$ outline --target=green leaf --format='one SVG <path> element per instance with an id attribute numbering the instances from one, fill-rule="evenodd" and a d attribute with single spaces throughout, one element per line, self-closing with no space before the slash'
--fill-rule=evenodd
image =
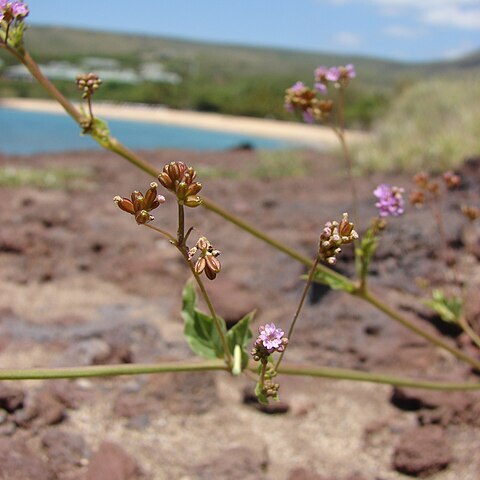
<path id="1" fill-rule="evenodd" d="M 331 288 L 335 290 L 341 290 L 352 294 L 355 290 L 355 286 L 350 280 L 341 278 L 338 277 L 322 270 L 317 270 L 314 275 L 313 281 L 319 283 L 326 284 Z M 307 275 L 303 275 L 302 278 L 307 280 L 308 276 Z"/>
<path id="2" fill-rule="evenodd" d="M 241 364 L 242 370 L 247 367 L 249 359 L 248 347 L 253 335 L 250 325 L 255 315 L 256 311 L 249 312 L 227 332 L 227 342 L 230 352 L 234 355 L 236 345 L 240 346 L 242 359 Z"/>
<path id="3" fill-rule="evenodd" d="M 463 308 L 463 303 L 461 298 L 457 296 L 453 296 L 449 298 L 439 289 L 432 290 L 432 300 L 424 300 L 424 304 L 437 313 L 444 322 L 457 324 L 462 314 Z"/>
<path id="4" fill-rule="evenodd" d="M 184 333 L 186 340 L 193 352 L 201 356 L 209 359 L 224 358 L 224 351 L 222 343 L 213 318 L 195 308 L 196 302 L 196 296 L 193 281 L 189 281 L 184 288 L 182 298 L 183 302 L 182 309 L 182 316 L 185 322 Z M 226 327 L 225 322 L 222 318 L 217 316 L 217 319 L 224 334 L 226 334 Z"/>

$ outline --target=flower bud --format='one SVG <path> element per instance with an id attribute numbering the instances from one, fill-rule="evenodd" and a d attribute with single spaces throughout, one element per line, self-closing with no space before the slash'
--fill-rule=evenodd
<path id="1" fill-rule="evenodd" d="M 141 210 L 135 213 L 135 219 L 138 225 L 139 224 L 145 224 L 155 219 L 154 218 L 154 217 L 149 214 L 146 210 Z"/>
<path id="2" fill-rule="evenodd" d="M 184 205 L 188 207 L 194 208 L 199 206 L 202 202 L 201 198 L 198 196 L 188 196 L 184 201 Z"/>
<path id="3" fill-rule="evenodd" d="M 133 215 L 135 212 L 132 202 L 128 199 L 117 195 L 113 199 L 113 200 L 119 207 L 122 210 Z"/>

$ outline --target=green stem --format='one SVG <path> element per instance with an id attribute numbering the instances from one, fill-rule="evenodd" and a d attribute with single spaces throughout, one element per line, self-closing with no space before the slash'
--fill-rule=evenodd
<path id="1" fill-rule="evenodd" d="M 174 237 L 169 233 L 150 224 L 144 224 L 144 226 L 149 228 L 161 234 L 169 240 L 174 244 L 176 243 L 176 241 Z"/>
<path id="2" fill-rule="evenodd" d="M 351 191 L 353 204 L 352 207 L 352 216 L 355 222 L 360 223 L 360 220 L 358 216 L 358 197 L 356 183 L 353 173 L 353 163 L 347 142 L 345 136 L 343 129 L 332 127 L 333 130 L 339 140 L 342 150 L 347 166 L 347 170 Z"/>
<path id="3" fill-rule="evenodd" d="M 260 230 L 219 206 L 219 205 L 204 197 L 202 197 L 202 206 L 216 214 L 231 223 L 237 226 L 248 233 L 264 242 L 310 268 L 313 263 L 311 259 L 299 253 L 293 249 L 269 236 L 269 235 Z M 348 278 L 321 264 L 318 264 L 317 269 L 319 271 L 344 284 L 350 284 L 353 289 L 356 286 Z"/>
<path id="4" fill-rule="evenodd" d="M 184 251 L 183 247 L 176 246 L 184 257 L 201 291 L 203 297 L 206 303 L 211 316 L 214 322 L 215 327 L 218 333 L 222 343 L 224 350 L 228 367 L 231 372 L 233 364 L 233 360 L 229 349 L 228 344 L 221 326 L 212 303 L 202 280 L 199 274 L 197 273 L 193 264 L 188 258 L 188 254 Z"/>
<path id="5" fill-rule="evenodd" d="M 296 311 L 293 318 L 289 331 L 287 335 L 288 342 L 281 353 L 277 362 L 275 366 L 275 370 L 277 370 L 283 358 L 287 348 L 290 343 L 292 336 L 293 331 L 297 320 L 299 316 L 309 289 L 313 280 L 313 278 L 320 260 L 318 254 L 311 267 L 307 281 L 304 287 L 303 292 Z"/>
<path id="6" fill-rule="evenodd" d="M 29 70 L 32 75 L 45 89 L 65 110 L 77 123 L 81 125 L 84 118 L 80 112 L 74 107 L 72 103 L 68 101 L 52 83 L 45 77 L 36 63 L 27 51 L 23 54 L 18 53 L 17 51 L 9 47 L 9 51 Z"/>
<path id="7" fill-rule="evenodd" d="M 434 390 L 455 391 L 480 390 L 480 383 L 458 383 L 434 381 L 422 380 L 418 380 L 402 377 L 397 377 L 392 375 L 371 373 L 353 370 L 336 368 L 284 365 L 278 371 L 279 374 L 299 376 L 306 376 L 344 380 L 384 384 L 395 386 Z M 248 367 L 253 371 L 254 367 Z"/>
<path id="8" fill-rule="evenodd" d="M 459 324 L 464 331 L 476 345 L 479 349 L 480 347 L 480 337 L 473 329 L 469 324 L 465 317 L 462 314 L 459 319 Z"/>
<path id="9" fill-rule="evenodd" d="M 103 365 L 80 367 L 19 369 L 0 369 L 0 380 L 34 380 L 86 378 L 123 376 L 149 374 L 184 372 L 225 371 L 228 370 L 223 361 L 215 361 L 191 362 L 167 362 L 152 364 L 137 364 Z M 349 380 L 425 389 L 455 391 L 480 390 L 480 383 L 455 383 L 418 380 L 382 374 L 377 374 L 352 370 L 323 367 L 288 365 L 284 365 L 279 369 L 279 373 L 286 375 L 307 376 L 344 380 Z M 258 367 L 250 365 L 249 370 L 256 373 Z"/>
<path id="10" fill-rule="evenodd" d="M 175 238 L 169 233 L 149 224 L 145 224 L 145 226 L 159 233 L 168 238 L 181 254 L 191 271 L 200 289 L 214 322 L 215 326 L 223 345 L 229 369 L 233 366 L 233 360 L 230 351 L 229 351 L 227 342 L 219 321 L 213 306 L 200 275 L 196 271 L 194 265 L 188 257 L 188 253 L 183 246 L 181 246 Z"/>
<path id="11" fill-rule="evenodd" d="M 466 354 L 462 351 L 449 345 L 438 337 L 429 333 L 413 323 L 391 308 L 378 298 L 373 295 L 367 288 L 365 291 L 357 293 L 358 297 L 363 299 L 402 325 L 433 344 L 449 352 L 457 358 L 473 366 L 475 369 L 480 371 L 480 362 Z"/>
<path id="12" fill-rule="evenodd" d="M 259 381 L 260 385 L 260 388 L 263 390 L 265 382 L 265 376 L 266 372 L 267 364 L 266 362 L 262 362 L 262 364 Z M 253 371 L 255 370 L 254 368 Z"/>
<path id="13" fill-rule="evenodd" d="M 132 364 L 110 365 L 101 365 L 81 367 L 52 368 L 14 369 L 0 369 L 0 380 L 17 380 L 40 379 L 67 379 L 93 377 L 102 377 L 128 375 L 151 374 L 173 372 L 194 372 L 216 370 L 226 370 L 225 362 L 220 361 L 186 362 L 170 362 L 151 364 Z"/>

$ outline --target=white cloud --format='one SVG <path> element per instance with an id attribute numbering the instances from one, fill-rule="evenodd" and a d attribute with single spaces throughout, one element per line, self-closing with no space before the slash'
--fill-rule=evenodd
<path id="1" fill-rule="evenodd" d="M 355 48 L 361 45 L 361 37 L 355 33 L 349 32 L 343 31 L 345 32 L 339 32 L 333 37 L 332 41 L 337 45 L 344 47 L 351 48 Z"/>
<path id="2" fill-rule="evenodd" d="M 421 22 L 432 25 L 441 25 L 458 28 L 475 30 L 480 28 L 480 9 L 479 0 L 330 0 L 330 2 L 335 4 L 344 3 L 373 4 L 379 7 L 382 14 L 392 17 L 407 12 L 414 14 Z"/>
<path id="3" fill-rule="evenodd" d="M 410 39 L 417 38 L 423 35 L 423 32 L 407 27 L 400 25 L 392 25 L 383 29 L 383 33 L 389 36 L 405 39 Z"/>
<path id="4" fill-rule="evenodd" d="M 453 6 L 447 6 L 439 8 L 428 10 L 424 13 L 423 17 L 424 21 L 431 24 L 451 26 L 468 29 L 480 29 L 480 8 L 474 9 L 465 9 L 463 10 Z"/>
<path id="5" fill-rule="evenodd" d="M 467 42 L 455 47 L 450 48 L 443 52 L 443 58 L 453 60 L 458 59 L 472 52 L 476 48 L 471 42 Z"/>

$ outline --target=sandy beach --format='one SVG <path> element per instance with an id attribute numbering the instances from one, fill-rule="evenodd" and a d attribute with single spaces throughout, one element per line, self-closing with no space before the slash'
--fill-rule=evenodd
<path id="1" fill-rule="evenodd" d="M 218 131 L 285 140 L 306 147 L 324 150 L 337 146 L 338 142 L 333 132 L 327 127 L 317 126 L 267 119 L 262 119 L 224 115 L 220 114 L 173 110 L 165 107 L 145 104 L 130 104 L 96 103 L 93 111 L 100 117 L 133 121 L 156 123 Z M 52 100 L 7 98 L 0 100 L 0 107 L 61 114 L 63 110 L 59 104 Z M 349 141 L 360 141 L 366 137 L 365 132 L 348 132 Z"/>

